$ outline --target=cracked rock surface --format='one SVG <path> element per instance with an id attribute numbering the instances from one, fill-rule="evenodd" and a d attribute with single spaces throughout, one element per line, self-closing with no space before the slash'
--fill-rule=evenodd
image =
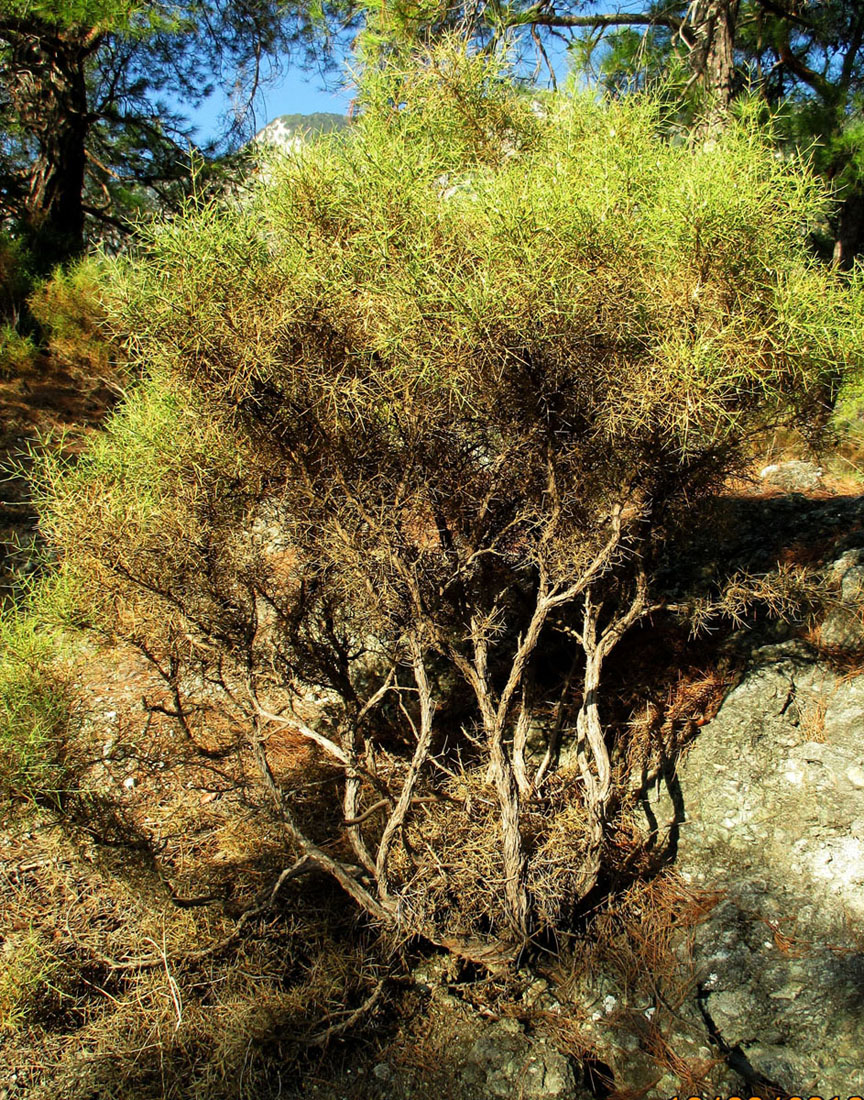
<path id="1" fill-rule="evenodd" d="M 688 881 L 722 891 L 723 899 L 696 933 L 694 953 L 697 979 L 696 1005 L 716 1043 L 746 1080 L 768 1082 L 792 1094 L 850 1095 L 864 1091 L 864 710 L 864 677 L 842 676 L 817 663 L 811 650 L 798 641 L 757 649 L 750 671 L 732 692 L 678 768 L 676 785 L 683 799 L 684 820 L 680 822 L 677 868 Z M 668 813 L 668 792 L 657 793 L 658 810 Z"/>

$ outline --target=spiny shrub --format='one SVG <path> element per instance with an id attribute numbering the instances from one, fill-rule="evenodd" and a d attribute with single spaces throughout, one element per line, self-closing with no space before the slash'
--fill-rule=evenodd
<path id="1" fill-rule="evenodd" d="M 89 377 L 103 376 L 116 368 L 119 349 L 113 345 L 107 316 L 100 297 L 102 261 L 96 256 L 80 262 L 68 272 L 58 269 L 50 278 L 38 284 L 28 298 L 28 308 L 41 328 L 48 352 L 61 365 L 86 372 Z"/>
<path id="2" fill-rule="evenodd" d="M 755 122 L 742 117 L 708 145 L 674 132 L 650 98 L 598 102 L 574 89 L 536 99 L 517 89 L 497 57 L 465 54 L 446 44 L 422 56 L 370 64 L 361 81 L 358 116 L 346 134 L 320 140 L 278 161 L 248 202 L 206 206 L 153 229 L 141 254 L 106 276 L 105 300 L 147 378 L 74 470 L 45 469 L 42 520 L 67 573 L 81 579 L 93 624 L 140 646 L 170 683 L 179 709 L 205 691 L 242 731 L 301 865 L 326 870 L 372 918 L 404 935 L 418 932 L 476 955 L 560 924 L 599 880 L 623 797 L 602 712 L 611 692 L 609 656 L 623 637 L 664 605 L 654 580 L 658 555 L 693 503 L 713 493 L 739 465 L 748 437 L 770 424 L 816 418 L 838 374 L 861 368 L 861 282 L 820 267 L 807 254 L 808 229 L 828 201 L 803 162 L 779 156 Z M 273 772 L 267 746 L 278 731 L 308 743 L 328 775 L 311 800 Z"/>
<path id="3" fill-rule="evenodd" d="M 34 365 L 38 356 L 38 350 L 31 336 L 21 335 L 13 324 L 0 324 L 0 380 L 5 381 L 27 373 Z"/>

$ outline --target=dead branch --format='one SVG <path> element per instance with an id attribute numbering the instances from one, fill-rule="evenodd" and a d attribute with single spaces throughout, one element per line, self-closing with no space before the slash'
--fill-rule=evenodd
<path id="1" fill-rule="evenodd" d="M 396 805 L 386 825 L 380 841 L 376 861 L 376 873 L 379 895 L 383 903 L 392 909 L 393 905 L 387 863 L 396 832 L 401 829 L 407 815 L 420 774 L 428 758 L 431 746 L 435 705 L 432 698 L 421 647 L 416 638 L 412 637 L 409 642 L 412 659 L 412 667 L 419 696 L 420 723 L 415 750 Z"/>
<path id="2" fill-rule="evenodd" d="M 312 1037 L 298 1039 L 303 1045 L 314 1046 L 324 1046 L 333 1038 L 344 1033 L 349 1030 L 376 1005 L 383 991 L 385 983 L 384 979 L 380 979 L 371 994 L 359 1007 L 348 1014 L 345 1019 L 337 1024 L 332 1024 L 322 1032 Z"/>
<path id="3" fill-rule="evenodd" d="M 358 882 L 347 865 L 341 863 L 322 850 L 309 839 L 300 828 L 291 810 L 284 792 L 277 784 L 267 761 L 263 740 L 258 736 L 256 719 L 250 740 L 253 753 L 260 774 L 273 800 L 278 816 L 289 835 L 308 858 L 333 876 L 346 892 L 370 915 L 389 924 L 392 920 L 391 914 Z"/>
<path id="4" fill-rule="evenodd" d="M 525 756 L 528 733 L 530 725 L 530 712 L 527 694 L 527 686 L 523 684 L 518 715 L 513 736 L 513 762 L 514 772 L 520 793 L 523 797 L 527 797 L 531 794 L 532 786 L 527 774 Z"/>
<path id="5" fill-rule="evenodd" d="M 334 742 L 310 727 L 296 716 L 292 709 L 291 718 L 286 718 L 282 715 L 273 714 L 261 706 L 253 693 L 252 700 L 256 715 L 266 722 L 278 723 L 282 728 L 290 728 L 321 747 L 341 764 L 346 767 L 350 767 L 348 758 L 344 751 Z"/>

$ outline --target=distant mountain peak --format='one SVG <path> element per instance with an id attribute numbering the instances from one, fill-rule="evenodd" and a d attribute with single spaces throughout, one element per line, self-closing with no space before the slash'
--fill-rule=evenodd
<path id="1" fill-rule="evenodd" d="M 270 146 L 287 151 L 293 150 L 305 135 L 327 133 L 347 127 L 348 123 L 347 117 L 338 113 L 316 112 L 307 114 L 284 114 L 272 120 L 256 134 L 254 140 L 257 144 Z"/>

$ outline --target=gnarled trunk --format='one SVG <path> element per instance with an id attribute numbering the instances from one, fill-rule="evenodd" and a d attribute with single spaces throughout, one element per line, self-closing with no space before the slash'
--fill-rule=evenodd
<path id="1" fill-rule="evenodd" d="M 836 237 L 834 249 L 834 263 L 842 269 L 850 269 L 856 258 L 864 252 L 864 193 L 856 189 L 846 196 L 839 207 L 836 226 Z"/>
<path id="2" fill-rule="evenodd" d="M 84 242 L 84 190 L 86 158 L 86 142 L 91 122 L 86 85 L 86 61 L 98 44 L 97 32 L 83 29 L 61 30 L 33 23 L 16 27 L 0 26 L 3 36 L 11 43 L 8 90 L 20 119 L 33 140 L 34 154 L 28 175 L 21 219 L 33 249 L 35 261 L 45 270 L 82 252 Z"/>
<path id="3" fill-rule="evenodd" d="M 695 75 L 705 90 L 708 103 L 708 123 L 716 125 L 727 113 L 733 96 L 734 86 L 734 43 L 739 0 L 696 0 L 692 7 L 691 21 L 693 30 L 693 42 L 690 52 L 690 61 Z"/>

